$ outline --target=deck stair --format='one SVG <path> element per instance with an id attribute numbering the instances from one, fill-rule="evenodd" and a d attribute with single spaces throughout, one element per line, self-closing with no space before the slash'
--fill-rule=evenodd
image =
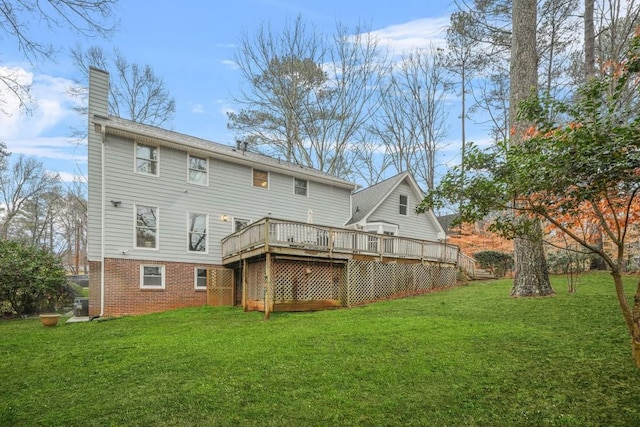
<path id="1" fill-rule="evenodd" d="M 473 280 L 491 280 L 496 279 L 495 275 L 489 271 L 487 270 L 476 267 L 474 272 L 474 276 Z"/>

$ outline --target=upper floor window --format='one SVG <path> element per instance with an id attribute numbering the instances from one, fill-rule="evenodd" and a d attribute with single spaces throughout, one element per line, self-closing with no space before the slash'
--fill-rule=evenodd
<path id="1" fill-rule="evenodd" d="M 140 288 L 159 289 L 165 289 L 165 270 L 163 265 L 140 265 Z"/>
<path id="2" fill-rule="evenodd" d="M 294 178 L 294 194 L 298 195 L 307 196 L 308 186 L 308 181 L 302 179 Z"/>
<path id="3" fill-rule="evenodd" d="M 136 206 L 136 247 L 141 248 L 145 248 L 156 249 L 158 246 L 158 207 Z"/>
<path id="4" fill-rule="evenodd" d="M 189 213 L 188 241 L 189 251 L 198 252 L 206 252 L 207 248 L 207 214 Z"/>
<path id="5" fill-rule="evenodd" d="M 269 172 L 260 170 L 254 169 L 253 169 L 253 186 L 256 187 L 268 189 L 268 173 Z"/>
<path id="6" fill-rule="evenodd" d="M 208 159 L 189 155 L 188 158 L 188 181 L 195 184 L 202 185 L 207 185 L 208 165 Z"/>
<path id="7" fill-rule="evenodd" d="M 399 198 L 399 213 L 402 215 L 407 215 L 408 209 L 408 196 L 404 195 L 400 195 Z"/>
<path id="8" fill-rule="evenodd" d="M 136 143 L 135 151 L 136 157 L 136 172 L 138 173 L 152 175 L 158 175 L 158 147 L 152 146 Z"/>
<path id="9" fill-rule="evenodd" d="M 250 220 L 238 218 L 234 218 L 233 221 L 233 230 L 231 231 L 235 232 L 247 227 L 250 223 Z"/>

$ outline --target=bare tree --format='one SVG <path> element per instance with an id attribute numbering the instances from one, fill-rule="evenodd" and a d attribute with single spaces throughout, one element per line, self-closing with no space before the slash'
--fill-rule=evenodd
<path id="1" fill-rule="evenodd" d="M 55 47 L 49 42 L 50 38 L 43 40 L 37 38 L 34 29 L 46 27 L 53 31 L 57 28 L 70 29 L 84 36 L 108 35 L 116 28 L 113 19 L 113 8 L 118 0 L 58 0 L 54 1 L 26 0 L 0 0 L 0 38 L 11 43 L 15 43 L 26 59 L 32 64 L 44 59 L 48 60 L 52 58 L 56 52 Z M 5 88 L 19 103 L 20 108 L 25 108 L 31 101 L 29 84 L 17 76 L 15 70 L 0 67 L 0 95 Z M 0 98 L 0 103 L 6 102 L 6 99 Z"/>
<path id="2" fill-rule="evenodd" d="M 109 113 L 115 116 L 129 119 L 135 122 L 158 126 L 172 120 L 175 112 L 175 102 L 161 77 L 157 76 L 150 66 L 131 63 L 115 48 L 110 56 L 101 47 L 93 46 L 85 50 L 78 45 L 70 51 L 73 61 L 82 76 L 70 90 L 71 94 L 77 96 L 85 96 L 87 92 L 88 72 L 89 67 L 95 67 L 110 72 L 110 80 Z M 87 107 L 79 107 L 78 111 L 86 115 Z"/>
<path id="3" fill-rule="evenodd" d="M 87 242 L 86 237 L 87 233 L 87 203 L 85 193 L 85 183 L 76 178 L 67 188 L 64 197 L 64 205 L 58 218 L 60 233 L 62 234 L 65 244 L 61 251 L 61 255 L 65 256 L 68 265 L 72 267 L 72 271 L 77 274 L 88 271 L 86 254 Z"/>
<path id="4" fill-rule="evenodd" d="M 0 226 L 0 238 L 8 238 L 11 234 L 12 225 L 14 225 L 16 218 L 23 213 L 24 209 L 37 198 L 49 192 L 59 184 L 59 175 L 51 173 L 45 170 L 43 164 L 31 158 L 20 155 L 11 167 L 6 168 L 0 172 L 0 198 L 5 208 L 4 214 Z"/>
<path id="5" fill-rule="evenodd" d="M 274 33 L 269 25 L 261 25 L 254 35 L 244 31 L 241 36 L 240 49 L 235 58 L 243 78 L 247 83 L 233 99 L 241 110 L 228 114 L 228 127 L 244 140 L 256 148 L 278 157 L 282 156 L 288 161 L 308 165 L 312 165 L 305 146 L 306 132 L 304 124 L 318 115 L 317 110 L 319 102 L 314 96 L 327 97 L 330 90 L 327 86 L 328 76 L 321 66 L 325 53 L 324 40 L 315 36 L 315 30 L 309 28 L 299 15 L 294 22 L 286 25 L 281 34 Z"/>
<path id="6" fill-rule="evenodd" d="M 359 28 L 349 31 L 339 24 L 334 35 L 327 36 L 308 27 L 299 15 L 294 22 L 287 24 L 280 33 L 274 33 L 269 26 L 262 25 L 255 34 L 243 33 L 236 59 L 247 86 L 233 99 L 242 109 L 229 114 L 228 126 L 238 137 L 252 144 L 253 148 L 304 165 L 313 167 L 337 176 L 345 177 L 351 174 L 355 159 L 353 145 L 364 140 L 366 125 L 377 107 L 377 93 L 385 63 L 374 38 Z"/>
<path id="7" fill-rule="evenodd" d="M 404 55 L 389 80 L 389 87 L 381 97 L 382 105 L 376 121 L 375 135 L 385 144 L 387 153 L 397 171 L 410 171 L 428 188 L 433 188 L 435 180 L 436 160 L 437 154 L 442 147 L 442 142 L 447 132 L 446 123 L 448 112 L 445 102 L 445 73 L 440 52 L 432 47 Z"/>
<path id="8" fill-rule="evenodd" d="M 14 220 L 11 234 L 14 239 L 20 240 L 32 245 L 36 245 L 50 250 L 55 253 L 60 253 L 61 247 L 63 243 L 59 238 L 58 219 L 60 218 L 62 209 L 64 205 L 62 190 L 62 186 L 58 183 L 51 186 L 48 190 L 40 194 L 35 195 L 26 200 L 19 214 Z"/>
<path id="9" fill-rule="evenodd" d="M 595 18 L 596 23 L 595 52 L 597 62 L 601 65 L 600 73 L 605 72 L 612 65 L 618 64 L 622 63 L 625 57 L 626 51 L 632 37 L 640 24 L 640 2 L 633 0 L 604 0 L 595 4 Z"/>
<path id="10" fill-rule="evenodd" d="M 474 74 L 478 72 L 483 62 L 482 58 L 476 53 L 474 48 L 475 44 L 472 32 L 473 31 L 470 13 L 466 12 L 456 12 L 451 15 L 450 20 L 450 26 L 447 30 L 447 51 L 444 60 L 444 66 L 456 77 L 453 84 L 459 86 L 459 94 L 461 103 L 460 114 L 461 146 L 460 155 L 461 173 L 462 179 L 464 182 L 464 172 L 467 140 L 466 139 L 466 123 L 469 112 L 467 101 L 467 95 L 472 91 L 471 84 Z"/>
<path id="11" fill-rule="evenodd" d="M 385 160 L 393 166 L 396 171 L 411 171 L 413 164 L 413 160 L 417 147 L 417 134 L 411 126 L 415 125 L 413 118 L 409 118 L 408 103 L 411 95 L 404 90 L 399 76 L 392 74 L 389 78 L 388 88 L 380 92 L 381 100 L 381 106 L 371 128 L 371 134 L 384 145 Z"/>
<path id="12" fill-rule="evenodd" d="M 537 48 L 539 59 L 539 85 L 542 91 L 557 99 L 563 98 L 572 91 L 569 85 L 573 84 L 571 77 L 573 63 L 571 59 L 574 55 L 574 46 L 579 46 L 580 36 L 579 38 L 580 22 L 575 13 L 579 8 L 579 0 L 545 0 L 539 7 L 540 19 L 537 26 Z"/>
<path id="13" fill-rule="evenodd" d="M 383 180 L 388 169 L 393 166 L 391 156 L 385 152 L 385 145 L 371 139 L 367 136 L 355 145 L 352 150 L 354 158 L 354 165 L 350 178 L 358 182 L 363 182 L 368 186 L 373 185 Z M 371 135 L 375 135 L 375 131 L 371 131 Z"/>

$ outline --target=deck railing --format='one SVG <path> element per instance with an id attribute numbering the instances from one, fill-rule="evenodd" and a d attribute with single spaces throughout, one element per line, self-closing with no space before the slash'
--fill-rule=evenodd
<path id="1" fill-rule="evenodd" d="M 469 271 L 473 271 L 473 260 L 461 254 L 457 246 L 439 242 L 427 241 L 359 231 L 270 218 L 264 218 L 228 236 L 222 240 L 222 255 L 224 259 L 246 251 L 264 246 L 266 251 L 271 246 L 297 248 L 303 248 L 332 253 L 346 253 L 376 255 L 384 257 L 409 258 L 443 262 L 459 265 Z"/>

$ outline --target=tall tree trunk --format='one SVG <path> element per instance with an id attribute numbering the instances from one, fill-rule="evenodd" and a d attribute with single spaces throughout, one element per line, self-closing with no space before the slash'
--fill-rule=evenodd
<path id="1" fill-rule="evenodd" d="M 595 40 L 594 17 L 594 0 L 585 0 L 584 27 L 584 48 L 585 70 L 585 78 L 587 80 L 595 75 Z"/>
<path id="2" fill-rule="evenodd" d="M 595 76 L 595 38 L 594 15 L 594 0 L 584 0 L 584 6 L 585 10 L 584 15 L 584 60 L 585 82 Z M 604 270 L 606 267 L 604 260 L 600 257 L 593 257 L 590 266 L 590 270 Z M 595 244 L 599 249 L 603 248 L 602 228 L 598 225 L 594 225 L 594 232 L 596 240 Z"/>
<path id="3" fill-rule="evenodd" d="M 510 69 L 510 106 L 509 123 L 511 131 L 511 140 L 513 144 L 518 144 L 522 139 L 529 124 L 517 118 L 517 110 L 520 102 L 528 98 L 532 91 L 537 89 L 537 70 L 538 60 L 536 42 L 537 0 L 514 0 L 512 4 L 512 35 Z M 511 292 L 511 296 L 548 296 L 554 293 L 549 280 L 547 266 L 542 245 L 542 235 L 540 223 L 536 223 L 532 228 L 532 232 L 528 235 L 517 238 L 514 243 L 515 261 L 515 274 L 513 286 Z"/>

